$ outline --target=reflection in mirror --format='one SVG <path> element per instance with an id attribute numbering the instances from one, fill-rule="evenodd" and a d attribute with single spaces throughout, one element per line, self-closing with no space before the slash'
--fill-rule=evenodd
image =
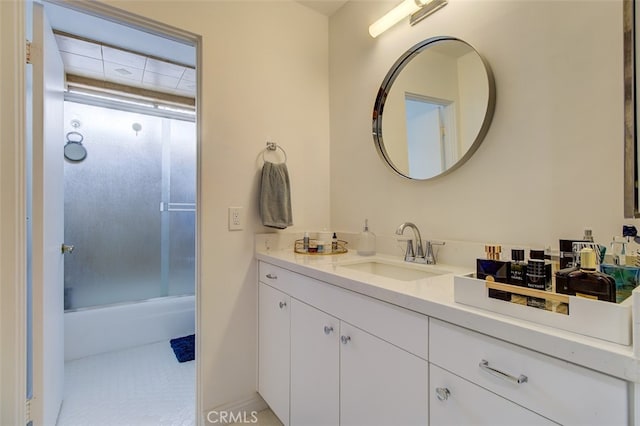
<path id="1" fill-rule="evenodd" d="M 419 43 L 404 54 L 394 65 L 384 80 L 375 103 L 373 115 L 373 135 L 378 151 L 387 164 L 400 175 L 411 179 L 426 180 L 452 171 L 468 159 L 477 148 L 489 127 L 495 103 L 495 88 L 491 71 L 485 62 L 471 46 L 461 40 L 450 37 L 435 37 Z"/>

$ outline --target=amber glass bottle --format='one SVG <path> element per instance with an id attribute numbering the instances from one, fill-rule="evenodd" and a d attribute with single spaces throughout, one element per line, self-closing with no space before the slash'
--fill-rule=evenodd
<path id="1" fill-rule="evenodd" d="M 571 272 L 567 274 L 567 285 L 557 289 L 557 292 L 611 302 L 616 302 L 616 286 L 614 278 L 606 274 L 596 271 L 596 256 L 594 250 L 590 248 L 583 248 L 580 252 L 580 269 Z"/>

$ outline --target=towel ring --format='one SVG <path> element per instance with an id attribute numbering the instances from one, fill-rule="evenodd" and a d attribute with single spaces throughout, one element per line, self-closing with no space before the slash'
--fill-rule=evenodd
<path id="1" fill-rule="evenodd" d="M 278 149 L 280 149 L 284 155 L 284 163 L 288 162 L 287 161 L 287 156 L 286 152 L 281 146 L 274 142 L 266 142 L 266 147 L 262 154 L 262 158 L 264 163 L 265 161 L 265 152 L 268 151 L 275 151 Z"/>

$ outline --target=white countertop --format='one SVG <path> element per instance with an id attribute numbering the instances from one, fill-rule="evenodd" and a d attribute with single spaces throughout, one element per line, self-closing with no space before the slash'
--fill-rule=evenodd
<path id="1" fill-rule="evenodd" d="M 365 260 L 377 260 L 384 263 L 404 263 L 398 256 L 380 255 L 369 257 L 359 256 L 353 252 L 337 255 L 307 255 L 294 253 L 292 249 L 278 250 L 261 250 L 259 245 L 255 253 L 257 259 L 321 281 L 436 318 L 558 358 L 620 378 L 640 384 L 640 361 L 633 357 L 633 348 L 562 330 L 457 303 L 454 299 L 453 275 L 474 272 L 472 269 L 445 265 L 420 265 L 416 268 L 433 269 L 450 273 L 412 281 L 401 281 L 343 267 L 340 265 Z"/>

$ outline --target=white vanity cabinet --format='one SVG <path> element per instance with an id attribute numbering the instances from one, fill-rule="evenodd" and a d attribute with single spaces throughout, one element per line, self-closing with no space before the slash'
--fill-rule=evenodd
<path id="1" fill-rule="evenodd" d="M 282 399 L 286 374 L 259 372 L 259 392 L 283 423 L 294 425 L 426 425 L 428 421 L 428 364 L 426 359 L 428 339 L 428 319 L 421 315 L 261 262 L 260 267 L 260 309 L 272 310 L 272 305 L 279 306 L 280 299 L 276 297 L 267 306 L 263 306 L 263 287 L 278 289 L 278 296 L 288 296 L 290 328 L 279 325 L 276 339 L 271 339 L 274 321 L 268 313 L 258 315 L 261 322 L 265 316 L 270 323 L 266 326 L 259 325 L 259 370 L 272 369 L 279 371 L 283 368 L 283 360 L 290 361 L 290 376 L 287 385 L 287 405 Z M 275 360 L 272 355 L 279 351 L 268 347 L 276 341 L 281 348 L 290 348 L 290 358 L 284 355 Z M 289 330 L 288 340 L 279 334 L 283 330 Z M 270 384 L 271 379 L 280 381 L 278 385 Z M 276 401 L 279 405 L 274 407 L 271 401 Z M 275 390 L 277 397 L 269 394 Z M 287 406 L 290 411 L 283 414 Z"/>
<path id="2" fill-rule="evenodd" d="M 259 283 L 258 298 L 259 338 L 258 343 L 259 347 L 258 364 L 258 391 L 273 411 L 285 425 L 289 425 L 290 338 L 290 308 L 291 300 L 289 296 L 263 283 Z"/>
<path id="3" fill-rule="evenodd" d="M 428 316 L 428 312 L 419 313 L 338 286 L 340 278 L 322 281 L 261 261 L 259 265 L 259 392 L 285 425 L 489 425 L 627 425 L 630 421 L 629 389 L 626 381 L 556 358 Z"/>
<path id="4" fill-rule="evenodd" d="M 479 424 L 497 424 L 503 412 L 516 415 L 518 411 L 513 406 L 512 402 L 523 408 L 520 413 L 534 424 L 542 423 L 533 413 L 564 425 L 628 425 L 628 400 L 627 385 L 625 381 L 554 358 L 478 333 L 431 318 L 429 334 L 430 361 L 431 425 L 448 424 L 459 424 L 455 419 L 463 416 Z M 495 395 L 485 404 L 479 402 L 486 399 L 487 391 Z M 449 398 L 444 397 L 447 393 L 444 389 L 449 390 Z M 493 409 L 494 421 L 489 417 Z M 451 382 L 452 376 L 460 379 Z M 465 413 L 455 412 L 463 408 Z M 530 423 L 522 421 L 510 424 Z M 476 395 L 477 399 L 466 395 Z"/>

